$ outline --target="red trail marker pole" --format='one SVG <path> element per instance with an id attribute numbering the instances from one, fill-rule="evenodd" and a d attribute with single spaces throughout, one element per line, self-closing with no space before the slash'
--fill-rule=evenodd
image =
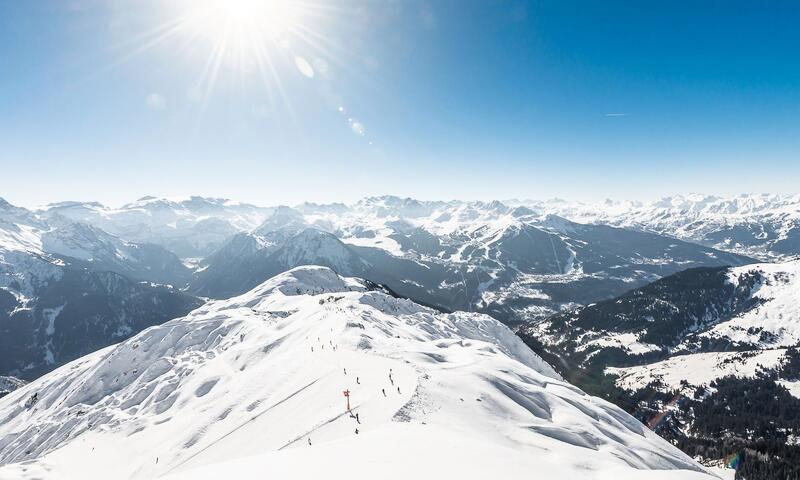
<path id="1" fill-rule="evenodd" d="M 349 389 L 344 391 L 343 390 L 343 394 L 346 399 L 347 404 L 346 407 L 348 412 L 351 411 L 350 403 L 349 401 L 350 393 Z"/>

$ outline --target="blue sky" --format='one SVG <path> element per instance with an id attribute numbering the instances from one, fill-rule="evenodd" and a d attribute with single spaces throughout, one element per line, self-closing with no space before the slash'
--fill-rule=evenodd
<path id="1" fill-rule="evenodd" d="M 606 198 L 645 199 L 690 192 L 729 194 L 744 192 L 798 193 L 800 174 L 800 6 L 796 2 L 680 1 L 667 2 L 469 1 L 307 2 L 286 6 L 287 0 L 264 0 L 272 10 L 248 0 L 232 21 L 238 34 L 219 28 L 219 18 L 196 20 L 200 7 L 215 0 L 76 0 L 29 2 L 0 0 L 0 197 L 28 206 L 68 199 L 121 204 L 147 194 L 170 196 L 194 194 L 228 197 L 261 204 L 354 200 L 366 195 L 393 194 L 429 199 L 562 198 L 592 201 Z M 192 25 L 171 31 L 170 27 L 189 17 Z"/>

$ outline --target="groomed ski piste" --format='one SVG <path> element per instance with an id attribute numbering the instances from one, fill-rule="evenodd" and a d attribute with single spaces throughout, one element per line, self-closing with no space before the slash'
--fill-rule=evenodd
<path id="1" fill-rule="evenodd" d="M 373 289 L 361 280 L 340 277 L 327 267 L 301 267 L 277 276 L 238 298 L 211 302 L 182 318 L 150 328 L 124 342 L 76 360 L 0 399 L 0 479 L 146 479 L 297 478 L 370 479 L 444 478 L 657 479 L 711 479 L 716 477 L 614 405 L 586 394 L 563 380 L 502 324 L 488 316 L 469 313 L 444 314 Z"/>

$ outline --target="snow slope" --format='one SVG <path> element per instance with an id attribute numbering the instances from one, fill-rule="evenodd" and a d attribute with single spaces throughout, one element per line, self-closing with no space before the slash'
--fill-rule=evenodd
<path id="1" fill-rule="evenodd" d="M 739 282 L 741 277 L 756 272 L 761 281 L 753 288 L 752 298 L 757 302 L 757 306 L 725 322 L 716 325 L 700 336 L 712 339 L 722 337 L 741 344 L 750 344 L 765 347 L 786 347 L 800 343 L 800 260 L 773 264 L 759 264 L 729 269 L 729 280 L 735 285 Z"/>
<path id="2" fill-rule="evenodd" d="M 618 408 L 570 386 L 504 326 L 488 316 L 466 313 L 445 314 L 367 288 L 367 284 L 321 267 L 301 267 L 279 275 L 240 297 L 212 302 L 183 317 L 146 330 L 124 342 L 78 359 L 0 399 L 0 478 L 106 479 L 111 478 L 261 478 L 271 473 L 278 478 L 488 478 L 529 478 L 535 474 L 551 478 L 713 478 L 701 467 Z M 343 391 L 347 388 L 357 421 L 346 412 Z"/>
<path id="3" fill-rule="evenodd" d="M 688 298 L 693 302 L 707 302 L 708 309 L 698 328 L 691 331 L 670 349 L 668 358 L 640 365 L 605 369 L 606 373 L 618 375 L 617 386 L 628 389 L 638 389 L 657 379 L 670 389 L 680 389 L 682 381 L 694 386 L 707 385 L 723 376 L 754 377 L 759 370 L 776 368 L 783 363 L 787 348 L 800 344 L 800 260 L 771 264 L 757 264 L 723 270 L 720 291 L 725 291 L 716 301 L 732 305 L 738 302 L 741 306 L 727 313 L 716 309 L 710 303 L 715 294 L 700 290 L 697 284 L 677 285 L 684 290 L 694 285 Z M 601 332 L 599 338 L 578 346 L 579 351 L 603 341 L 605 346 L 613 346 L 613 340 L 626 339 L 620 346 L 634 353 L 647 353 L 637 345 L 638 334 Z M 694 309 L 689 305 L 675 302 L 669 308 L 685 311 Z M 650 320 L 653 324 L 670 321 L 655 314 Z M 654 304 L 665 301 L 656 297 L 647 297 L 646 301 Z M 733 292 L 741 292 L 741 299 L 734 300 Z M 582 338 L 597 336 L 596 331 Z"/>
<path id="4" fill-rule="evenodd" d="M 615 383 L 622 388 L 633 390 L 643 388 L 656 379 L 671 390 L 682 390 L 682 382 L 687 382 L 692 386 L 707 386 L 713 381 L 731 375 L 743 378 L 753 378 L 763 368 L 775 368 L 783 362 L 786 349 L 776 349 L 747 352 L 709 352 L 674 356 L 662 361 L 639 366 L 627 367 L 608 367 L 606 373 L 619 376 Z"/>

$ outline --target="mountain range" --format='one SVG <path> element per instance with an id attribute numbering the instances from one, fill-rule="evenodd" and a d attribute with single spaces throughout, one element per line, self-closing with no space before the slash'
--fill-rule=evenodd
<path id="1" fill-rule="evenodd" d="M 445 314 L 390 295 L 358 279 L 342 277 L 324 267 L 300 267 L 274 277 L 241 296 L 209 303 L 188 315 L 148 329 L 123 342 L 88 355 L 34 381 L 0 399 L 0 466 L 1 478 L 108 478 L 109 472 L 121 478 L 212 479 L 224 475 L 251 475 L 258 470 L 284 477 L 315 477 L 333 469 L 355 478 L 406 478 L 443 474 L 472 480 L 498 474 L 508 478 L 522 478 L 534 470 L 550 478 L 631 478 L 711 479 L 715 476 L 611 403 L 587 395 L 563 380 L 554 370 L 526 347 L 506 326 L 486 315 L 464 312 Z"/>
<path id="2" fill-rule="evenodd" d="M 441 318 L 467 318 L 489 329 L 486 318 L 507 325 L 541 358 L 532 369 L 615 403 L 693 457 L 711 464 L 737 450 L 748 456 L 749 479 L 794 474 L 796 452 L 790 440 L 800 431 L 789 419 L 800 394 L 800 369 L 797 284 L 799 245 L 796 241 L 800 204 L 799 196 L 751 195 L 723 198 L 694 195 L 646 203 L 610 201 L 594 205 L 559 200 L 498 202 L 424 201 L 388 196 L 366 198 L 354 203 L 261 207 L 227 200 L 198 197 L 171 199 L 146 197 L 116 209 L 91 202 L 62 202 L 33 210 L 0 201 L 0 392 L 18 406 L 13 391 L 40 391 L 42 378 L 63 380 L 65 371 L 85 372 L 75 365 L 94 365 L 99 357 L 174 322 L 204 329 L 193 320 L 214 311 L 220 319 L 250 318 L 242 299 L 276 295 L 313 296 L 323 305 L 332 293 L 379 295 L 396 308 L 407 304 L 426 313 L 412 325 L 431 333 L 425 322 Z M 140 381 L 141 368 L 125 383 L 132 367 L 121 375 L 73 378 L 69 387 L 56 387 L 55 399 L 88 383 L 102 386 L 77 411 L 102 400 L 101 417 L 120 404 L 157 407 L 181 381 L 170 376 Z M 202 352 L 215 351 L 215 341 L 231 337 L 226 329 L 215 330 L 221 337 L 193 344 L 194 333 L 172 338 L 153 354 L 175 366 L 189 357 L 206 371 Z M 48 441 L 14 440 L 20 432 L 0 436 L 0 456 L 6 447 L 6 463 L 25 460 L 25 445 L 40 445 L 34 456 L 68 445 L 87 428 Z M 767 417 L 735 396 L 741 390 L 783 412 L 780 417 Z M 554 437 L 569 444 L 603 450 L 592 435 L 558 433 Z M 270 325 L 297 313 L 290 309 L 251 312 Z M 736 403 L 738 414 L 749 413 L 750 425 L 714 412 L 718 405 Z M 38 417 L 33 406 L 31 421 L 62 423 L 73 413 L 49 410 L 56 420 Z M 119 397 L 107 382 L 120 383 L 127 397 Z M 138 472 L 167 472 L 142 465 L 131 465 Z M 492 336 L 501 335 L 509 343 L 504 330 L 491 323 Z M 192 347 L 174 359 L 186 341 Z M 314 278 L 309 287 L 296 277 Z M 359 311 L 371 321 L 375 312 Z M 785 445 L 763 442 L 783 438 Z M 132 364 L 144 361 L 128 355 Z"/>

